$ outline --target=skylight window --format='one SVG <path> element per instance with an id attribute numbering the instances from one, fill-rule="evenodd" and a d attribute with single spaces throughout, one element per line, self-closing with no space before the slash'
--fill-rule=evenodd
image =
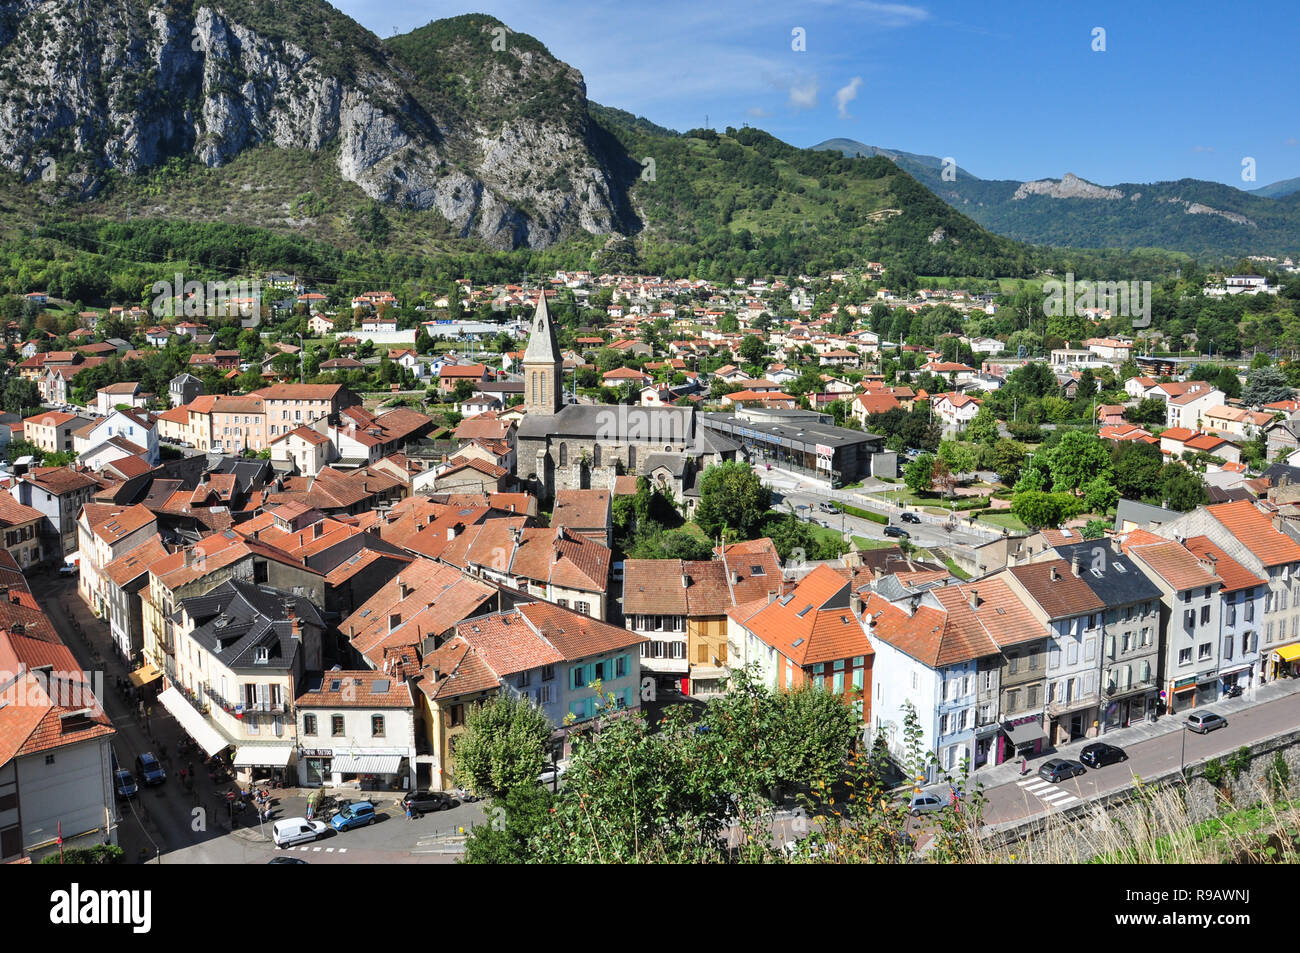
<path id="1" fill-rule="evenodd" d="M 1126 567 L 1122 563 L 1116 562 L 1113 564 L 1117 573 L 1122 573 L 1126 572 Z"/>
<path id="2" fill-rule="evenodd" d="M 751 575 L 758 576 L 766 575 L 762 566 L 758 565 L 751 565 Z"/>
<path id="3" fill-rule="evenodd" d="M 799 610 L 797 614 L 800 618 L 804 617 L 812 608 L 812 604 L 807 604 L 803 609 Z"/>
<path id="4" fill-rule="evenodd" d="M 803 644 L 805 640 L 802 636 L 792 643 L 792 647 L 796 648 Z"/>

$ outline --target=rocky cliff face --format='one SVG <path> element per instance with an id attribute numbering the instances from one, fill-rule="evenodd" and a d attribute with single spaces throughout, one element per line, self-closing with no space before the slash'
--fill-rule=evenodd
<path id="1" fill-rule="evenodd" d="M 420 44 L 388 46 L 319 0 L 182 2 L 14 0 L 0 5 L 0 166 L 30 182 L 42 180 L 77 198 L 96 194 L 112 174 L 136 175 L 174 156 L 189 156 L 208 166 L 220 166 L 254 145 L 297 147 L 334 155 L 339 174 L 379 201 L 413 209 L 437 209 L 462 237 L 477 237 L 493 248 L 545 247 L 582 230 L 594 233 L 625 232 L 638 227 L 614 168 L 620 160 L 602 155 L 588 129 L 585 87 L 577 71 L 555 60 L 535 41 L 516 38 L 490 17 L 460 18 Z M 490 52 L 470 69 L 431 73 L 420 60 L 457 46 Z M 527 106 L 537 88 L 548 90 L 545 109 Z"/>

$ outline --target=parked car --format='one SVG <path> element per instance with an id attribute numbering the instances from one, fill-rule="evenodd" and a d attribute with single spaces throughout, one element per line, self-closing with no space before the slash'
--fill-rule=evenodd
<path id="1" fill-rule="evenodd" d="M 328 824 L 336 831 L 342 831 L 371 824 L 375 819 L 375 807 L 370 801 L 361 801 L 349 805 L 332 816 Z"/>
<path id="2" fill-rule="evenodd" d="M 1227 720 L 1220 715 L 1207 711 L 1196 711 L 1189 715 L 1186 722 L 1189 729 L 1198 733 L 1206 733 L 1213 730 L 1224 727 L 1228 724 Z"/>
<path id="3" fill-rule="evenodd" d="M 451 809 L 458 806 L 458 801 L 446 793 L 429 791 L 414 791 L 408 793 L 402 798 L 401 803 L 404 811 L 409 808 L 416 816 L 422 816 L 426 813 Z"/>
<path id="4" fill-rule="evenodd" d="M 145 785 L 152 786 L 164 783 L 166 779 L 165 771 L 154 755 L 150 752 L 145 752 L 137 756 L 136 763 L 136 771 L 139 777 Z"/>
<path id="5" fill-rule="evenodd" d="M 885 527 L 883 531 L 885 536 L 897 538 L 910 538 L 910 533 L 901 527 L 890 525 Z"/>
<path id="6" fill-rule="evenodd" d="M 268 861 L 268 864 L 309 864 L 306 860 L 301 858 L 289 856 L 277 856 Z"/>
<path id="7" fill-rule="evenodd" d="M 129 799 L 135 797 L 138 792 L 138 787 L 132 772 L 122 769 L 115 770 L 114 779 L 116 793 L 119 798 Z"/>
<path id="8" fill-rule="evenodd" d="M 1103 743 L 1094 743 L 1086 746 L 1082 749 L 1079 759 L 1082 763 L 1092 768 L 1098 768 L 1106 765 L 1127 761 L 1127 755 L 1121 748 Z"/>
<path id="9" fill-rule="evenodd" d="M 1041 766 L 1038 773 L 1041 779 L 1054 783 L 1086 773 L 1086 769 L 1080 762 L 1066 759 L 1051 759 Z"/>
<path id="10" fill-rule="evenodd" d="M 538 782 L 544 785 L 552 785 L 558 778 L 562 778 L 567 770 L 567 764 L 560 764 L 554 768 L 549 766 L 543 769 L 538 778 Z"/>
<path id="11" fill-rule="evenodd" d="M 476 794 L 468 788 L 461 787 L 456 789 L 454 793 L 457 800 L 463 803 L 473 803 L 481 800 L 480 796 Z"/>
<path id="12" fill-rule="evenodd" d="M 832 514 L 838 514 L 839 510 L 835 503 L 827 501 L 823 501 L 819 503 L 819 508 L 822 512 Z"/>
<path id="13" fill-rule="evenodd" d="M 66 565 L 59 568 L 58 574 L 62 576 L 77 576 L 79 573 L 79 567 L 75 565 Z"/>
<path id="14" fill-rule="evenodd" d="M 930 813 L 942 810 L 946 805 L 948 801 L 933 794 L 922 793 L 913 795 L 909 803 L 909 812 L 914 817 L 926 813 Z"/>
<path id="15" fill-rule="evenodd" d="M 920 524 L 921 520 L 917 514 L 909 512 L 903 512 L 900 517 L 901 521 L 914 524 Z"/>
<path id="16" fill-rule="evenodd" d="M 272 829 L 272 838 L 277 847 L 284 848 L 295 844 L 314 841 L 324 834 L 328 829 L 326 823 L 316 820 L 309 821 L 303 817 L 295 817 L 279 820 L 274 823 Z"/>

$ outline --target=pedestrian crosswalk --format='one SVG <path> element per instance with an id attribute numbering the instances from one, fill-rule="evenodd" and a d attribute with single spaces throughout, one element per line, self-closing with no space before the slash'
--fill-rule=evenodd
<path id="1" fill-rule="evenodd" d="M 1081 799 L 1056 785 L 1037 777 L 1031 777 L 1017 782 L 1018 785 L 1028 793 L 1032 793 L 1049 806 L 1056 807 L 1064 807 Z"/>
<path id="2" fill-rule="evenodd" d="M 319 852 L 323 851 L 329 853 L 346 853 L 348 848 L 339 848 L 327 847 L 323 848 L 319 846 L 303 845 L 296 848 L 302 852 Z"/>

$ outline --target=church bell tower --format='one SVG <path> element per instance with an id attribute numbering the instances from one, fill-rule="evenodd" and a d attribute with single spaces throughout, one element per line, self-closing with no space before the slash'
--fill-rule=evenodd
<path id="1" fill-rule="evenodd" d="M 536 310 L 531 322 L 529 338 L 522 362 L 523 368 L 525 408 L 529 415 L 549 416 L 558 413 L 563 406 L 563 365 L 553 323 L 547 305 L 544 290 L 541 290 Z"/>

